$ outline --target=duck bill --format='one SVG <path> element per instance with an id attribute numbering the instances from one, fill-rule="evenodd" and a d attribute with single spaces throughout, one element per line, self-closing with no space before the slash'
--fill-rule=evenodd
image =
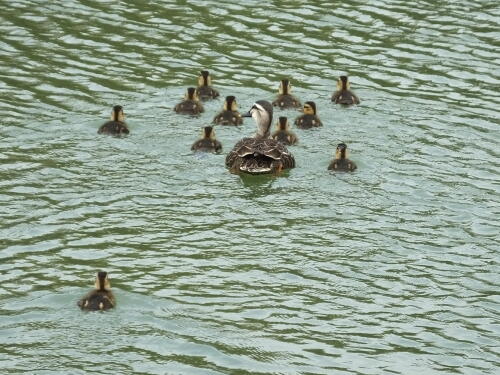
<path id="1" fill-rule="evenodd" d="M 252 117 L 252 115 L 249 110 L 248 112 L 242 115 L 242 117 Z"/>

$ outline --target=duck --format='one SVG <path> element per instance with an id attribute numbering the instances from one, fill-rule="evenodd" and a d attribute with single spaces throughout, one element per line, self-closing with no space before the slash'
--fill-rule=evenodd
<path id="1" fill-rule="evenodd" d="M 278 175 L 283 170 L 295 167 L 295 160 L 293 156 L 283 144 L 276 140 L 269 138 L 273 114 L 273 106 L 267 100 L 260 100 L 255 102 L 251 108 L 243 117 L 253 117 L 257 126 L 257 132 L 254 137 L 244 138 L 237 142 L 231 151 L 227 154 L 225 163 L 231 172 L 237 174 L 248 174 L 252 175 L 267 174 L 271 174 Z"/>
<path id="2" fill-rule="evenodd" d="M 348 77 L 344 75 L 340 76 L 337 82 L 337 89 L 332 96 L 331 101 L 337 104 L 349 105 L 356 104 L 360 104 L 360 100 L 350 89 L 350 83 Z"/>
<path id="3" fill-rule="evenodd" d="M 208 71 L 202 70 L 198 78 L 198 86 L 196 89 L 197 94 L 202 101 L 217 98 L 220 93 L 211 86 L 211 77 Z"/>
<path id="4" fill-rule="evenodd" d="M 331 161 L 328 167 L 328 170 L 338 171 L 349 172 L 356 170 L 358 166 L 354 162 L 347 158 L 347 145 L 344 143 L 340 143 L 337 145 L 335 159 Z"/>
<path id="5" fill-rule="evenodd" d="M 107 272 L 103 271 L 98 271 L 95 282 L 95 289 L 92 290 L 79 300 L 77 304 L 82 310 L 87 311 L 101 311 L 110 309 L 115 307 L 116 303 L 115 298 L 110 288 L 110 284 Z"/>
<path id="6" fill-rule="evenodd" d="M 291 132 L 289 124 L 287 117 L 280 117 L 276 125 L 277 129 L 271 136 L 271 138 L 276 140 L 286 145 L 293 145 L 297 143 L 298 139 L 295 133 Z"/>
<path id="7" fill-rule="evenodd" d="M 237 104 L 235 96 L 227 96 L 224 103 L 223 110 L 215 116 L 212 122 L 215 124 L 224 125 L 239 125 L 243 123 L 243 119 L 241 115 L 237 110 Z"/>
<path id="8" fill-rule="evenodd" d="M 299 108 L 303 105 L 301 103 L 295 96 L 291 95 L 291 85 L 289 79 L 283 79 L 280 83 L 278 97 L 272 102 L 273 106 L 277 106 L 281 109 L 292 108 Z"/>
<path id="9" fill-rule="evenodd" d="M 125 120 L 125 116 L 122 105 L 115 105 L 112 110 L 110 121 L 103 124 L 98 130 L 97 134 L 103 134 L 115 136 L 120 136 L 129 134 L 129 130 L 126 125 L 124 121 Z"/>
<path id="10" fill-rule="evenodd" d="M 195 115 L 202 113 L 204 110 L 203 105 L 199 102 L 199 98 L 194 87 L 189 87 L 187 90 L 183 101 L 177 104 L 174 108 L 175 112 L 182 114 L 186 114 Z"/>
<path id="11" fill-rule="evenodd" d="M 207 126 L 202 128 L 201 138 L 192 144 L 191 151 L 200 151 L 205 152 L 220 153 L 222 150 L 222 144 L 216 139 L 215 134 L 215 129 L 211 126 Z"/>
<path id="12" fill-rule="evenodd" d="M 308 129 L 314 127 L 321 127 L 322 123 L 317 115 L 315 102 L 311 101 L 306 101 L 303 107 L 303 115 L 301 115 L 295 119 L 294 124 L 299 128 L 304 129 Z"/>

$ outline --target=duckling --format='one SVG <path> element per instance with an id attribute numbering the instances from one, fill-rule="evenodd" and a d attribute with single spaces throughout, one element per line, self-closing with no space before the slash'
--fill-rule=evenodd
<path id="1" fill-rule="evenodd" d="M 290 131 L 290 127 L 288 122 L 287 117 L 279 117 L 279 120 L 276 125 L 278 130 L 274 132 L 271 136 L 271 138 L 276 140 L 286 145 L 292 145 L 298 143 L 298 138 L 294 133 Z"/>
<path id="2" fill-rule="evenodd" d="M 124 122 L 125 116 L 123 111 L 123 107 L 119 105 L 115 105 L 113 108 L 110 121 L 103 124 L 98 130 L 98 134 L 105 134 L 109 135 L 118 136 L 129 134 L 129 130 Z"/>
<path id="3" fill-rule="evenodd" d="M 257 132 L 254 137 L 250 137 L 241 139 L 228 154 L 225 161 L 226 165 L 232 173 L 238 174 L 243 173 L 254 175 L 261 174 L 279 174 L 282 170 L 295 167 L 295 160 L 293 156 L 281 142 L 269 138 L 273 112 L 273 106 L 267 101 L 259 99 L 243 117 L 253 117 L 257 125 Z"/>
<path id="4" fill-rule="evenodd" d="M 213 123 L 223 125 L 239 125 L 243 123 L 242 115 L 237 111 L 237 104 L 236 100 L 234 96 L 227 96 L 225 100 L 224 106 L 222 111 L 213 118 Z"/>
<path id="5" fill-rule="evenodd" d="M 203 105 L 199 102 L 199 98 L 196 92 L 196 89 L 192 87 L 188 87 L 184 100 L 176 105 L 174 108 L 175 112 L 183 114 L 197 115 L 204 111 Z"/>
<path id="6" fill-rule="evenodd" d="M 307 101 L 303 107 L 303 112 L 304 114 L 296 118 L 294 124 L 299 128 L 304 129 L 308 129 L 314 127 L 319 127 L 323 125 L 316 113 L 316 104 L 311 101 Z"/>
<path id="7" fill-rule="evenodd" d="M 222 151 L 222 146 L 220 142 L 216 139 L 215 135 L 215 131 L 212 126 L 202 127 L 202 133 L 200 139 L 193 143 L 191 150 L 196 151 L 208 152 L 219 153 Z"/>
<path id="8" fill-rule="evenodd" d="M 107 272 L 101 271 L 97 273 L 97 276 L 95 282 L 95 289 L 91 291 L 81 299 L 79 300 L 77 304 L 82 310 L 91 311 L 98 311 L 107 310 L 115 307 L 116 303 L 114 296 L 110 289 L 110 284 Z"/>
<path id="9" fill-rule="evenodd" d="M 350 84 L 349 80 L 347 76 L 340 76 L 337 82 L 337 90 L 333 94 L 331 99 L 334 103 L 339 104 L 349 105 L 354 104 L 359 104 L 360 102 L 359 98 L 350 90 Z"/>
<path id="10" fill-rule="evenodd" d="M 201 100 L 205 100 L 217 98 L 220 93 L 211 86 L 211 79 L 210 75 L 208 71 L 203 70 L 198 78 L 198 87 L 196 88 L 197 94 Z"/>
<path id="11" fill-rule="evenodd" d="M 302 106 L 299 100 L 291 94 L 291 85 L 288 79 L 284 79 L 280 81 L 279 94 L 277 98 L 272 102 L 273 106 L 277 106 L 281 109 L 292 108 L 298 108 Z"/>
<path id="12" fill-rule="evenodd" d="M 353 171 L 357 169 L 357 165 L 352 161 L 347 158 L 347 146 L 344 142 L 337 145 L 335 159 L 331 161 L 330 165 L 328 166 L 328 170 L 341 171 L 348 172 Z"/>

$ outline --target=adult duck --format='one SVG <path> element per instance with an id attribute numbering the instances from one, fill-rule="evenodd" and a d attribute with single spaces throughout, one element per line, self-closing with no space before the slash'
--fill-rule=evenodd
<path id="1" fill-rule="evenodd" d="M 295 160 L 293 156 L 282 143 L 276 140 L 269 138 L 273 112 L 273 106 L 267 101 L 259 99 L 243 117 L 251 117 L 255 120 L 257 127 L 257 132 L 254 137 L 244 138 L 240 140 L 228 154 L 226 158 L 226 165 L 232 173 L 242 173 L 254 175 L 263 174 L 278 174 L 283 170 L 295 167 Z"/>

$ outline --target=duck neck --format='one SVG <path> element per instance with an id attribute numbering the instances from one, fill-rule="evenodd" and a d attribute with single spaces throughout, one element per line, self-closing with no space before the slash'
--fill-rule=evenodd
<path id="1" fill-rule="evenodd" d="M 264 132 L 259 129 L 256 134 L 255 137 L 255 138 L 260 139 L 264 139 L 269 138 L 270 134 L 269 130 Z"/>

